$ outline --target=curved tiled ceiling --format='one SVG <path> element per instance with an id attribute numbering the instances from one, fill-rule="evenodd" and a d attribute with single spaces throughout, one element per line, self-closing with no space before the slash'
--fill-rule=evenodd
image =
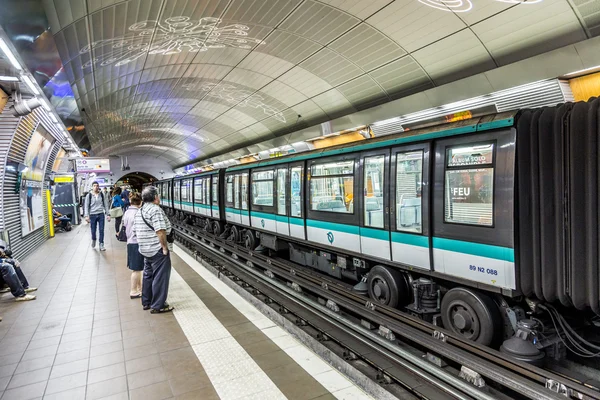
<path id="1" fill-rule="evenodd" d="M 600 10 L 595 0 L 536 0 L 523 4 L 518 0 L 129 0 L 45 0 L 44 4 L 65 70 L 85 119 L 95 155 L 141 153 L 165 159 L 174 165 L 212 156 L 401 97 L 405 95 L 450 82 L 600 34 Z"/>

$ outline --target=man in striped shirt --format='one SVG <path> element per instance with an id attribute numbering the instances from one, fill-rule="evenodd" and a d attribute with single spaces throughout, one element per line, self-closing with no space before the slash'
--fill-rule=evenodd
<path id="1" fill-rule="evenodd" d="M 160 206 L 160 198 L 156 187 L 148 186 L 142 192 L 143 207 L 134 216 L 133 230 L 137 238 L 139 246 L 139 251 L 144 257 L 144 265 L 142 291 L 142 303 L 144 310 L 151 309 L 151 313 L 160 313 L 169 312 L 174 309 L 167 304 L 168 289 L 171 269 L 170 253 L 173 244 L 168 243 L 167 237 L 172 228 L 170 223 Z"/>

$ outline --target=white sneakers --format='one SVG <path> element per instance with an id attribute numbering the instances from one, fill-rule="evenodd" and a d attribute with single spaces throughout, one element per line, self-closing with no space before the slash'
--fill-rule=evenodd
<path id="1" fill-rule="evenodd" d="M 36 298 L 36 296 L 34 295 L 25 294 L 27 295 L 20 297 L 16 297 L 15 300 L 17 302 L 28 301 L 37 299 Z"/>
<path id="2" fill-rule="evenodd" d="M 103 243 L 100 243 L 99 248 L 100 251 L 106 251 L 106 250 Z"/>
<path id="3" fill-rule="evenodd" d="M 30 293 L 38 290 L 38 288 L 36 287 L 30 287 L 26 289 L 24 289 L 26 293 Z"/>

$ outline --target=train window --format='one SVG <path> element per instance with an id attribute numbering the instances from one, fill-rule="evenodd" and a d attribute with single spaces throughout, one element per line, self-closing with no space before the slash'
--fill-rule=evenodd
<path id="1" fill-rule="evenodd" d="M 239 209 L 240 207 L 240 176 L 241 175 L 237 174 L 234 179 L 234 208 Z"/>
<path id="2" fill-rule="evenodd" d="M 212 203 L 214 204 L 218 204 L 218 198 L 219 194 L 218 187 L 218 182 L 219 178 L 217 175 L 213 175 L 212 180 Z"/>
<path id="3" fill-rule="evenodd" d="M 229 203 L 233 203 L 233 199 L 234 193 L 233 186 L 234 176 L 229 174 L 226 178 L 226 203 L 231 204 Z"/>
<path id="4" fill-rule="evenodd" d="M 273 206 L 273 183 L 274 171 L 272 170 L 267 171 L 253 172 L 252 177 L 252 187 L 253 205 L 266 206 Z"/>
<path id="5" fill-rule="evenodd" d="M 423 150 L 400 153 L 396 155 L 396 230 L 417 233 L 422 233 L 422 192 Z"/>
<path id="6" fill-rule="evenodd" d="M 241 207 L 244 211 L 248 209 L 248 173 L 243 173 L 241 176 Z"/>
<path id="7" fill-rule="evenodd" d="M 368 157 L 364 159 L 364 225 L 369 227 L 384 228 L 384 215 L 383 211 L 384 205 L 383 197 L 385 184 L 384 179 L 384 174 L 385 156 L 380 156 Z"/>
<path id="8" fill-rule="evenodd" d="M 493 164 L 494 144 L 489 143 L 475 146 L 455 146 L 447 150 L 447 165 L 445 177 L 445 222 L 454 223 L 487 226 L 493 226 L 493 196 L 494 168 Z"/>
<path id="9" fill-rule="evenodd" d="M 311 165 L 310 190 L 310 195 L 311 209 L 317 211 L 321 211 L 353 214 L 353 210 L 354 160 Z"/>
<path id="10" fill-rule="evenodd" d="M 291 203 L 290 212 L 291 210 L 290 216 L 299 218 L 302 217 L 302 206 L 301 208 L 302 200 L 301 196 L 302 180 L 302 167 L 294 167 L 291 169 L 290 186 L 290 197 Z"/>
<path id="11" fill-rule="evenodd" d="M 197 179 L 194 180 L 194 195 L 195 203 L 202 204 L 203 204 L 202 198 L 203 192 L 203 181 L 201 178 Z"/>
<path id="12" fill-rule="evenodd" d="M 277 214 L 282 215 L 286 215 L 286 190 L 285 192 L 286 185 L 286 181 L 287 169 L 283 168 L 277 170 L 277 196 L 278 200 L 277 205 Z"/>

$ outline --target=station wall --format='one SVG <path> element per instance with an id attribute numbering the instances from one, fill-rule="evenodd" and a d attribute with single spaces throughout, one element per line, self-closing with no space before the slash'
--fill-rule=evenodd
<path id="1" fill-rule="evenodd" d="M 48 213 L 45 192 L 50 187 L 47 182 L 43 181 L 42 201 L 44 217 L 44 228 L 38 229 L 23 237 L 21 225 L 21 212 L 19 200 L 19 194 L 15 190 L 17 186 L 18 174 L 14 169 L 7 169 L 7 162 L 24 163 L 28 145 L 39 123 L 53 136 L 55 140 L 50 150 L 48 160 L 45 166 L 45 178 L 51 173 L 54 161 L 63 143 L 63 138 L 44 110 L 40 107 L 25 117 L 14 117 L 10 109 L 12 102 L 8 101 L 0 111 L 0 234 L 8 234 L 9 243 L 15 257 L 23 259 L 49 238 Z"/>

